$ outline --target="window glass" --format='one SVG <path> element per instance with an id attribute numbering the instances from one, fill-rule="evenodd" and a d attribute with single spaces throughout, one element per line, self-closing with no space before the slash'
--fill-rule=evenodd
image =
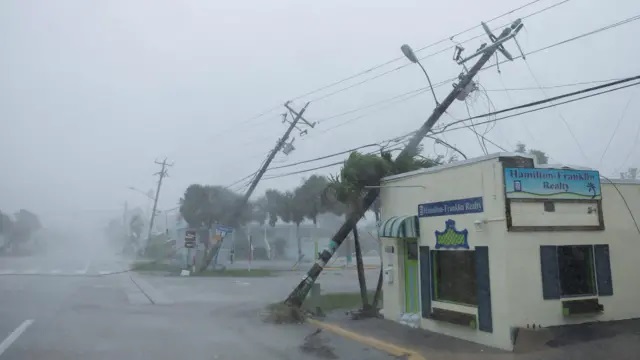
<path id="1" fill-rule="evenodd" d="M 558 246 L 558 258 L 559 274 L 562 296 L 572 296 L 591 295 L 596 294 L 593 253 L 593 247 L 589 245 L 583 245 L 579 246 Z"/>
<path id="2" fill-rule="evenodd" d="M 433 251 L 434 300 L 439 301 L 446 301 L 470 305 L 477 305 L 477 289 L 476 282 L 475 251 Z"/>

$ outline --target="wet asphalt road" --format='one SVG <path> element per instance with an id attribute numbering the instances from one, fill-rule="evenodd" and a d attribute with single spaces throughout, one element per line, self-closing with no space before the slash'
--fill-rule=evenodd
<path id="1" fill-rule="evenodd" d="M 294 286 L 291 281 L 300 277 L 296 273 L 262 281 L 258 279 L 145 277 L 127 273 L 109 275 L 41 273 L 37 275 L 0 274 L 0 360 L 45 359 L 152 359 L 156 360 L 173 359 L 308 359 L 391 359 L 388 355 L 325 332 L 310 336 L 316 329 L 308 325 L 273 325 L 262 322 L 259 313 L 265 304 L 281 297 L 284 290 Z M 332 275 L 333 286 L 341 287 L 344 282 L 339 275 Z M 120 262 L 103 257 L 94 261 L 102 265 Z M 29 264 L 29 258 L 21 260 L 25 264 Z M 47 261 L 57 266 L 55 259 Z"/>

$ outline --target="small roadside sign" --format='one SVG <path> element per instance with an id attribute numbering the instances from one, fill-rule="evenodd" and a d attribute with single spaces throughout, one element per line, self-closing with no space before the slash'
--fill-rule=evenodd
<path id="1" fill-rule="evenodd" d="M 187 248 L 194 248 L 196 245 L 196 231 L 194 230 L 186 230 L 185 233 L 185 240 L 184 247 Z"/>

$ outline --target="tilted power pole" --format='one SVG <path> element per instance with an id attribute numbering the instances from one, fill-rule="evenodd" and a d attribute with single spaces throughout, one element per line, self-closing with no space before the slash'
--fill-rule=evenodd
<path id="1" fill-rule="evenodd" d="M 461 60 L 458 51 L 456 61 L 462 65 L 470 59 L 480 56 L 479 60 L 464 74 L 459 75 L 459 82 L 444 100 L 438 104 L 429 118 L 415 133 L 398 157 L 414 155 L 420 143 L 451 104 L 459 97 L 464 98 L 464 93 L 472 83 L 472 79 L 498 50 L 511 61 L 511 56 L 504 48 L 502 44 L 508 40 L 514 38 L 522 27 L 521 20 L 517 19 L 510 27 L 505 28 L 497 38 L 492 34 L 486 25 L 482 23 L 492 42 L 490 45 L 483 44 L 477 52 Z M 348 216 L 345 222 L 334 235 L 327 249 L 322 252 L 319 259 L 314 264 L 303 279 L 289 295 L 285 301 L 287 305 L 298 307 L 302 305 L 313 284 L 335 252 L 353 228 L 375 201 L 379 194 L 379 188 L 373 188 L 368 190 L 363 199 L 362 206 Z"/>
<path id="2" fill-rule="evenodd" d="M 166 158 L 161 162 L 155 161 L 156 164 L 161 165 L 161 170 L 153 175 L 159 176 L 159 180 L 157 186 L 156 193 L 154 199 L 153 207 L 149 225 L 147 245 L 151 238 L 154 222 L 157 209 L 157 205 L 162 184 L 164 177 L 168 176 L 167 167 L 173 166 L 173 164 L 168 164 Z"/>
<path id="3" fill-rule="evenodd" d="M 284 105 L 294 119 L 289 122 L 289 126 L 282 137 L 278 140 L 275 146 L 269 153 L 265 161 L 257 172 L 239 204 L 238 203 L 233 211 L 231 219 L 237 223 L 251 196 L 262 177 L 277 154 L 287 145 L 292 148 L 292 145 L 286 143 L 291 133 L 295 128 L 299 130 L 301 134 L 305 134 L 307 130 L 302 130 L 297 125 L 301 119 L 305 125 L 313 128 L 316 123 L 311 123 L 304 119 L 303 115 L 309 103 L 307 102 L 303 108 L 298 112 L 294 110 L 290 107 L 289 102 Z M 207 254 L 205 260 L 199 270 L 204 271 L 217 254 L 222 246 L 223 241 L 219 241 Z M 283 122 L 286 122 L 287 113 L 283 113 Z M 228 224 L 235 227 L 238 224 Z"/>

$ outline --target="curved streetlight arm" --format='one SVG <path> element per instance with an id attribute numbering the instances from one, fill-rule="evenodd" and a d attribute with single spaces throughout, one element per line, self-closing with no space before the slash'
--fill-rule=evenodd
<path id="1" fill-rule="evenodd" d="M 419 60 L 416 63 L 419 65 L 426 77 L 428 81 L 430 89 L 434 98 L 434 99 L 436 106 L 439 106 L 440 104 L 436 97 L 434 89 L 429 76 L 426 70 L 423 66 Z"/>

